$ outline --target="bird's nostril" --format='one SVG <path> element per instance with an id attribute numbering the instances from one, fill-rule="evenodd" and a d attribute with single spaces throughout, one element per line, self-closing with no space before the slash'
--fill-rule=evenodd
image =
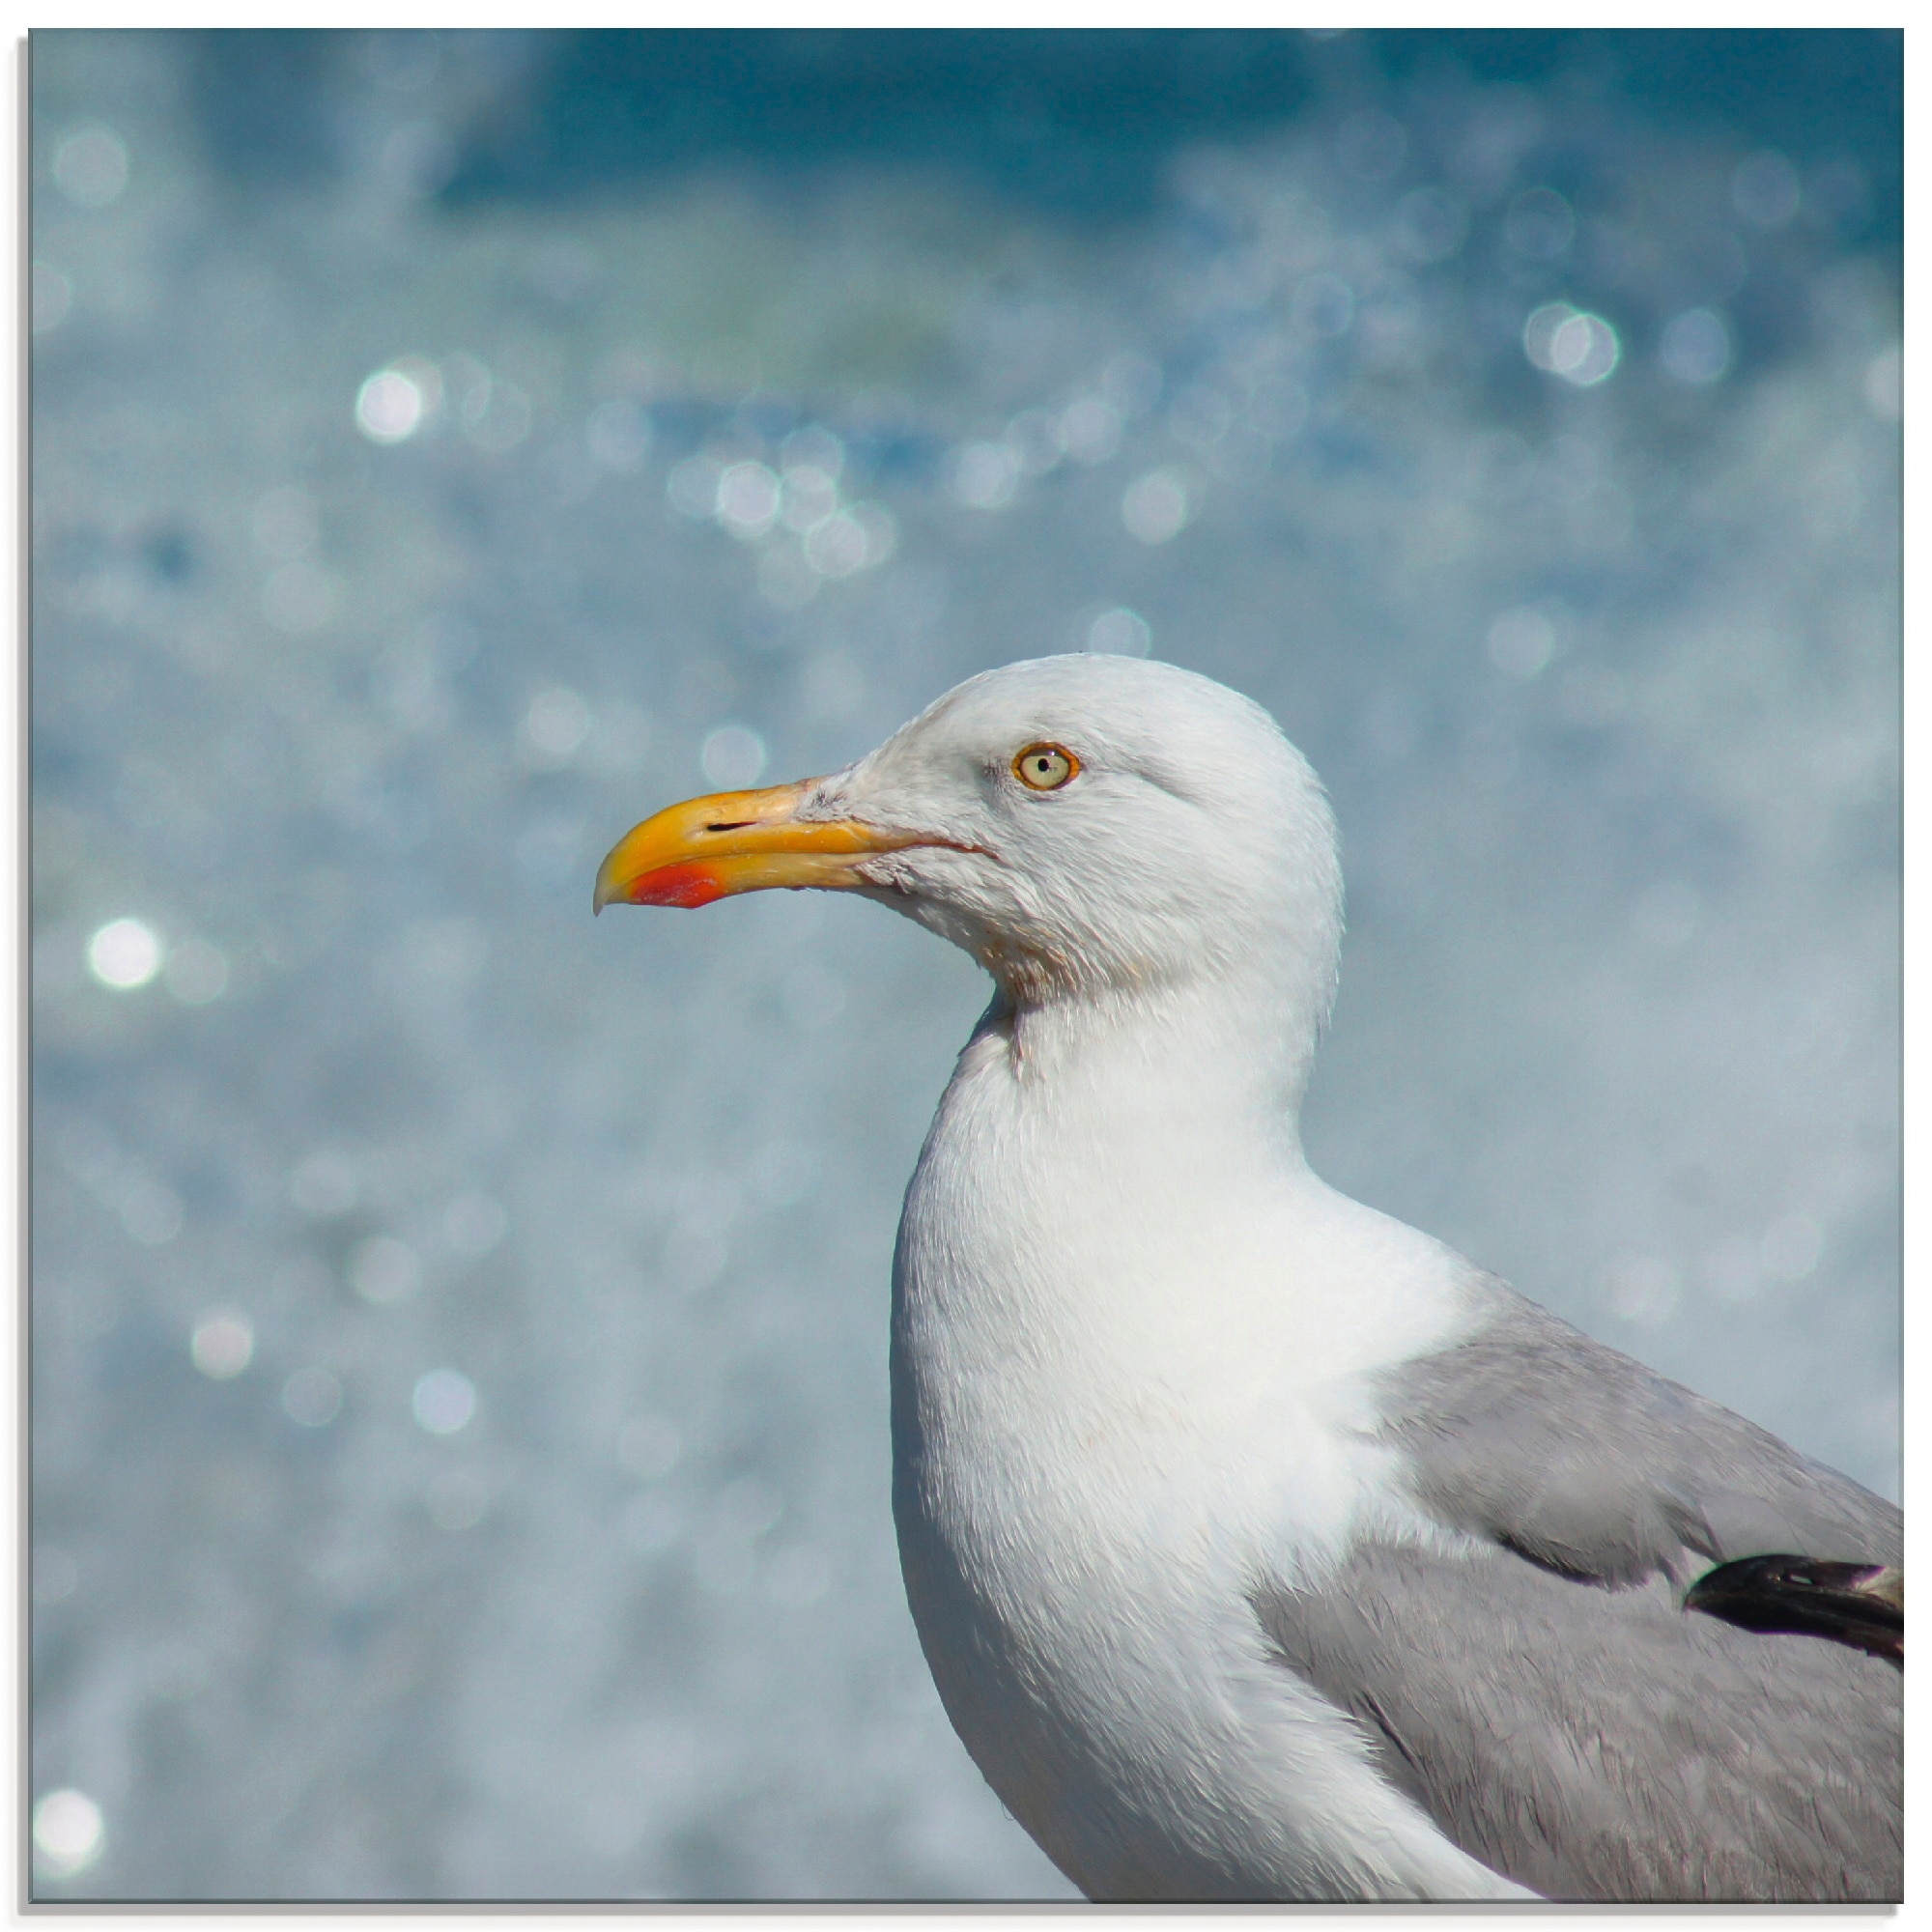
<path id="1" fill-rule="evenodd" d="M 708 832 L 717 833 L 723 833 L 745 828 L 753 821 L 737 821 L 708 824 L 705 828 Z"/>

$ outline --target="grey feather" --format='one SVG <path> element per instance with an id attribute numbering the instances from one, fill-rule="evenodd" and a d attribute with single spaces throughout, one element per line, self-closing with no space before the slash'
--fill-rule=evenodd
<path id="1" fill-rule="evenodd" d="M 1481 1539 L 1469 1551 L 1366 1544 L 1315 1590 L 1267 1585 L 1255 1607 L 1282 1662 L 1356 1718 L 1382 1769 L 1466 1852 L 1549 1898 L 1573 1900 L 1897 1900 L 1902 1887 L 1901 1680 L 1886 1662 L 1813 1636 L 1756 1634 L 1682 1610 L 1684 1585 L 1711 1563 L 1774 1549 L 1863 1564 L 1901 1560 L 1898 1510 L 1719 1406 L 1662 1378 L 1487 1279 L 1473 1285 L 1488 1322 L 1472 1340 L 1382 1378 L 1386 1437 L 1406 1452 L 1414 1494 L 1443 1525 Z"/>
<path id="2" fill-rule="evenodd" d="M 1802 1457 L 1771 1434 L 1592 1339 L 1488 1276 L 1470 1286 L 1481 1306 L 1482 1326 L 1461 1347 L 1411 1362 L 1384 1377 L 1379 1390 L 1390 1439 L 1408 1454 L 1418 1497 L 1445 1522 L 1493 1540 L 1548 1568 L 1612 1584 L 1632 1583 L 1662 1570 L 1685 1583 L 1690 1569 L 1769 1551 L 1798 1551 L 1819 1560 L 1896 1564 L 1903 1558 L 1899 1510 L 1834 1471 Z"/>
<path id="3" fill-rule="evenodd" d="M 1417 1802 L 1462 1850 L 1548 1898 L 1571 1901 L 1897 1901 L 1902 1891 L 1901 1676 L 1885 1662 L 1810 1636 L 1757 1634 L 1683 1611 L 1664 1577 L 1614 1592 L 1540 1568 L 1499 1548 L 1460 1556 L 1385 1546 L 1362 1548 L 1319 1591 L 1270 1590 L 1256 1608 L 1283 1662 L 1357 1719 L 1383 1774 Z"/>

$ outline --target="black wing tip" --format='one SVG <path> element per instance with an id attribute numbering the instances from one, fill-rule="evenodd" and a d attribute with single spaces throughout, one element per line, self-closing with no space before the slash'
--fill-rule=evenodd
<path id="1" fill-rule="evenodd" d="M 1696 1580 L 1685 1595 L 1683 1606 L 1756 1633 L 1814 1635 L 1886 1660 L 1903 1668 L 1903 1571 L 1886 1566 L 1819 1561 L 1795 1554 L 1776 1553 L 1746 1558 L 1719 1566 Z"/>

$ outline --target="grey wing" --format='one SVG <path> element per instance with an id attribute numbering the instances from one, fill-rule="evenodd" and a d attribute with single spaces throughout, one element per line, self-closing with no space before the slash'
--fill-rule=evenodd
<path id="1" fill-rule="evenodd" d="M 1634 1582 L 1662 1569 L 1684 1583 L 1690 1570 L 1755 1554 L 1791 1551 L 1822 1561 L 1896 1565 L 1902 1561 L 1902 1518 L 1898 1509 L 1837 1472 L 1807 1460 L 1762 1429 L 1595 1341 L 1495 1281 L 1477 1283 L 1488 1320 L 1470 1341 L 1393 1371 L 1380 1391 L 1389 1438 L 1409 1456 L 1418 1496 L 1442 1521 L 1494 1540 L 1539 1565 L 1612 1584 Z"/>
<path id="2" fill-rule="evenodd" d="M 1462 1556 L 1387 1546 L 1365 1548 L 1317 1591 L 1266 1591 L 1255 1605 L 1281 1660 L 1359 1721 L 1377 1764 L 1461 1849 L 1548 1899 L 1571 1901 L 1896 1901 L 1902 1893 L 1901 1676 L 1886 1662 L 1808 1636 L 1757 1634 L 1683 1611 L 1664 1577 L 1614 1592 L 1539 1568 L 1497 1547 Z"/>
<path id="3" fill-rule="evenodd" d="M 1316 1589 L 1265 1588 L 1255 1605 L 1281 1662 L 1355 1716 L 1379 1765 L 1466 1852 L 1547 1897 L 1571 1900 L 1896 1900 L 1902 1889 L 1901 1676 L 1888 1662 L 1812 1636 L 1756 1634 L 1682 1609 L 1684 1584 L 1711 1563 L 1774 1549 L 1862 1564 L 1899 1561 L 1899 1512 L 1733 1414 L 1658 1377 L 1496 1285 L 1484 1287 L 1491 1322 L 1463 1347 L 1405 1366 L 1383 1388 L 1388 1437 L 1406 1452 L 1415 1496 L 1452 1535 L 1437 1548 L 1366 1544 Z"/>

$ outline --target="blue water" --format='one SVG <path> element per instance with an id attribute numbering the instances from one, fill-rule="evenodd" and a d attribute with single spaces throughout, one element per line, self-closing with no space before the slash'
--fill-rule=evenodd
<path id="1" fill-rule="evenodd" d="M 835 768 L 973 669 L 1043 650 L 1148 648 L 1270 705 L 1333 790 L 1350 892 L 1343 994 L 1309 1108 L 1310 1151 L 1333 1181 L 1440 1235 L 1602 1336 L 1893 1493 L 1898 1430 L 1898 39 L 1886 35 L 880 36 L 36 35 L 34 43 L 34 1796 L 43 1807 L 37 1889 L 56 1897 L 1064 1897 L 1067 1889 L 988 1794 L 938 1710 L 902 1604 L 887 1511 L 884 1295 L 899 1187 L 984 985 L 966 960 L 869 906 L 799 894 L 590 921 L 595 862 L 637 817 L 691 790 Z"/>

